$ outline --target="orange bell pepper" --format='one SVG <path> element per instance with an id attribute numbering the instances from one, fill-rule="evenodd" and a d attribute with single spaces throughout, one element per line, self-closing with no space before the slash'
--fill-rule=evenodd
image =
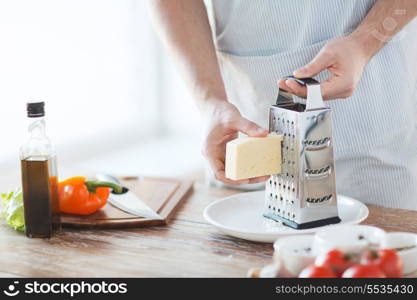
<path id="1" fill-rule="evenodd" d="M 98 181 L 86 181 L 85 177 L 79 176 L 77 177 L 73 177 L 63 181 L 58 184 L 58 190 L 60 206 L 60 211 L 66 213 L 84 215 L 92 214 L 102 208 L 107 202 L 110 192 L 111 187 L 116 193 L 120 193 L 122 191 L 122 187 L 113 183 Z"/>

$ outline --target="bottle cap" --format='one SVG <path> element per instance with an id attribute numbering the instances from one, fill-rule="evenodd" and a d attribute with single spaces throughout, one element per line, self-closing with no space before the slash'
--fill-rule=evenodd
<path id="1" fill-rule="evenodd" d="M 43 117 L 45 114 L 44 107 L 45 103 L 43 102 L 31 102 L 27 103 L 27 116 L 31 118 L 39 117 Z"/>

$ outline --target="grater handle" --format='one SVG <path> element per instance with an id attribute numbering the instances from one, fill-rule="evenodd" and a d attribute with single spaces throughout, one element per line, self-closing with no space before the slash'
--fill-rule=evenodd
<path id="1" fill-rule="evenodd" d="M 295 81 L 300 84 L 304 86 L 310 85 L 319 84 L 319 82 L 313 78 L 299 78 L 292 76 L 285 76 L 284 79 L 290 79 Z"/>
<path id="2" fill-rule="evenodd" d="M 302 85 L 307 87 L 307 94 L 306 111 L 311 111 L 313 110 L 325 108 L 321 93 L 320 84 L 318 81 L 313 78 L 299 78 L 292 76 L 287 76 L 283 79 L 289 79 L 293 80 Z M 279 96 L 277 100 L 277 104 L 284 102 L 283 100 L 287 100 L 291 97 L 288 97 L 289 92 L 279 89 Z M 286 94 L 286 97 L 281 97 Z M 292 96 L 291 99 L 292 101 Z"/>

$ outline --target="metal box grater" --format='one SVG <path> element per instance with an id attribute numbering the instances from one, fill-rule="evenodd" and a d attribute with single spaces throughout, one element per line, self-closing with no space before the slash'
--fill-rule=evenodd
<path id="1" fill-rule="evenodd" d="M 281 222 L 286 225 L 296 229 L 306 229 L 340 222 L 338 215 L 335 179 L 335 169 L 333 151 L 331 108 L 324 107 L 319 82 L 311 78 L 301 79 L 289 76 L 290 78 L 307 87 L 307 99 L 306 104 L 295 102 L 292 94 L 280 89 L 276 103 L 270 108 L 269 131 L 283 134 L 282 155 L 282 173 L 271 176 L 266 185 L 265 217 Z"/>

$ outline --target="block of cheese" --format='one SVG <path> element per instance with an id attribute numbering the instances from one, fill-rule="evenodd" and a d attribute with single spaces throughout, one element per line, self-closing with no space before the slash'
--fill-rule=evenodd
<path id="1" fill-rule="evenodd" d="M 234 180 L 238 180 L 281 173 L 281 144 L 283 137 L 282 135 L 274 134 L 270 134 L 266 137 L 240 137 L 227 143 L 226 148 L 225 171 L 225 176 L 230 179 Z"/>

